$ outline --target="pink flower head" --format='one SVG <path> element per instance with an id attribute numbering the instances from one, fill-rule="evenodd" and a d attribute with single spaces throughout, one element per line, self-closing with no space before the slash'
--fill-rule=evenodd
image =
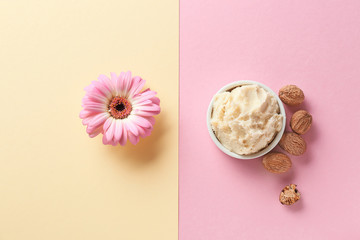
<path id="1" fill-rule="evenodd" d="M 128 139 L 133 144 L 137 144 L 140 137 L 150 136 L 155 120 L 153 116 L 160 113 L 159 99 L 155 96 L 157 93 L 148 89 L 141 91 L 146 81 L 139 77 L 131 77 L 131 71 L 124 73 L 123 71 L 118 77 L 115 73 L 111 73 L 111 79 L 104 75 L 100 75 L 97 81 L 93 81 L 89 86 L 85 88 L 86 93 L 82 101 L 83 110 L 79 114 L 83 124 L 87 126 L 86 131 L 90 137 L 94 137 L 101 133 L 103 134 L 103 144 L 110 144 L 114 146 L 118 144 L 125 145 Z"/>

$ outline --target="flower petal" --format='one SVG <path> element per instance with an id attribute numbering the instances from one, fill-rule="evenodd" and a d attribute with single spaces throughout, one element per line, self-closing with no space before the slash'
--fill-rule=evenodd
<path id="1" fill-rule="evenodd" d="M 102 138 L 102 141 L 104 145 L 109 145 L 109 143 L 106 136 L 105 137 L 105 133 Z"/>
<path id="2" fill-rule="evenodd" d="M 154 104 L 150 106 L 146 105 L 147 106 L 141 106 L 140 110 L 143 111 L 148 111 L 155 112 L 160 111 L 160 106 Z"/>
<path id="3" fill-rule="evenodd" d="M 98 78 L 99 82 L 101 82 L 111 93 L 114 89 L 113 85 L 109 78 L 105 75 L 104 74 L 100 74 Z"/>
<path id="4" fill-rule="evenodd" d="M 117 94 L 120 96 L 124 96 L 124 89 L 125 79 L 124 81 L 125 77 L 125 73 L 123 72 L 121 72 L 117 80 L 116 85 Z"/>
<path id="5" fill-rule="evenodd" d="M 115 126 L 114 141 L 118 143 L 120 141 L 122 134 L 123 130 L 122 125 L 122 120 L 116 120 L 115 123 L 116 121 L 115 125 L 116 124 Z"/>
<path id="6" fill-rule="evenodd" d="M 101 113 L 93 117 L 88 125 L 88 130 L 91 131 L 94 129 L 99 127 L 102 126 L 107 119 L 111 117 L 106 113 Z"/>
<path id="7" fill-rule="evenodd" d="M 121 126 L 122 126 L 122 135 L 120 139 L 120 143 L 123 147 L 126 143 L 127 141 L 127 129 L 125 125 L 126 125 L 124 121 Z"/>
<path id="8" fill-rule="evenodd" d="M 155 118 L 151 116 L 149 117 L 144 118 L 146 119 L 150 122 L 152 126 L 155 124 Z"/>
<path id="9" fill-rule="evenodd" d="M 136 136 L 139 134 L 137 127 L 130 119 L 127 119 L 127 123 L 126 121 L 127 127 L 129 131 L 130 132 Z"/>
<path id="10" fill-rule="evenodd" d="M 98 103 L 107 104 L 108 100 L 107 98 L 106 98 L 102 95 L 95 92 L 92 94 L 88 94 L 82 99 L 82 103 L 85 103 L 89 101 Z"/>
<path id="11" fill-rule="evenodd" d="M 145 129 L 142 127 L 138 126 L 139 136 L 143 137 L 145 134 Z"/>
<path id="12" fill-rule="evenodd" d="M 152 97 L 150 100 L 155 104 L 159 105 L 160 103 L 160 99 L 157 97 Z"/>
<path id="13" fill-rule="evenodd" d="M 119 94 L 117 85 L 118 83 L 118 75 L 117 77 L 116 73 L 112 72 L 110 73 L 111 77 L 111 81 L 113 85 L 113 93 L 114 97 L 115 95 L 117 96 Z"/>
<path id="14" fill-rule="evenodd" d="M 112 95 L 110 90 L 101 82 L 97 81 L 93 81 L 93 85 L 94 84 L 96 89 L 105 97 L 108 99 L 111 98 L 111 94 Z"/>
<path id="15" fill-rule="evenodd" d="M 129 91 L 131 87 L 132 83 L 131 72 L 129 71 L 125 73 L 124 80 L 124 93 L 127 98 L 129 95 Z"/>
<path id="16" fill-rule="evenodd" d="M 103 126 L 104 133 L 105 132 L 106 132 L 109 127 L 111 124 L 113 118 L 111 117 L 109 117 L 105 122 Z"/>
<path id="17" fill-rule="evenodd" d="M 102 132 L 102 127 L 100 127 L 96 129 L 90 133 L 89 132 L 89 137 L 92 138 L 96 136 Z"/>
<path id="18" fill-rule="evenodd" d="M 146 100 L 135 104 L 133 104 L 133 107 L 138 107 L 146 105 L 152 104 L 154 103 L 150 100 Z"/>
<path id="19" fill-rule="evenodd" d="M 84 110 L 87 110 L 92 112 L 95 113 L 107 112 L 106 108 L 102 106 L 98 105 L 98 106 L 91 105 L 82 106 L 84 107 Z"/>
<path id="20" fill-rule="evenodd" d="M 128 132 L 128 136 L 130 141 L 133 145 L 136 145 L 139 141 L 139 136 L 134 135 L 130 132 Z"/>
<path id="21" fill-rule="evenodd" d="M 106 75 L 102 74 L 100 74 L 98 78 L 99 81 L 106 81 L 110 80 Z"/>
<path id="22" fill-rule="evenodd" d="M 92 118 L 93 117 L 86 117 L 88 118 L 84 118 L 82 121 L 82 124 L 85 125 L 87 125 L 91 122 Z"/>
<path id="23" fill-rule="evenodd" d="M 152 128 L 148 129 L 144 129 L 145 131 L 144 137 L 150 136 L 152 131 Z"/>
<path id="24" fill-rule="evenodd" d="M 86 92 L 90 92 L 94 89 L 94 85 L 92 84 L 89 85 L 84 88 L 84 89 Z"/>
<path id="25" fill-rule="evenodd" d="M 111 122 L 109 128 L 108 128 L 106 132 L 105 130 L 105 135 L 108 141 L 108 142 L 112 142 L 113 137 L 115 132 L 115 119 L 111 118 Z"/>
<path id="26" fill-rule="evenodd" d="M 135 104 L 138 103 L 142 102 L 149 99 L 153 98 L 157 93 L 154 91 L 146 90 L 148 91 L 144 92 L 138 94 L 133 97 L 133 101 Z"/>
<path id="27" fill-rule="evenodd" d="M 141 90 L 144 86 L 146 81 L 141 78 L 137 76 L 136 76 L 132 79 L 133 83 L 130 91 L 130 95 L 128 96 L 132 97 L 140 92 Z"/>
<path id="28" fill-rule="evenodd" d="M 90 107 L 94 107 L 102 109 L 106 109 L 106 108 L 105 104 L 100 103 L 96 102 L 86 99 L 84 101 L 83 99 L 82 107 L 86 108 Z"/>
<path id="29" fill-rule="evenodd" d="M 129 118 L 132 121 L 137 125 L 145 128 L 148 128 L 152 127 L 152 123 L 147 119 L 140 116 L 134 115 L 130 115 Z"/>
<path id="30" fill-rule="evenodd" d="M 79 117 L 82 119 L 84 119 L 88 117 L 96 114 L 96 112 L 94 112 L 87 110 L 84 109 L 80 111 Z"/>
<path id="31" fill-rule="evenodd" d="M 156 115 L 160 112 L 143 111 L 139 109 L 134 109 L 133 111 L 135 115 L 141 116 L 143 117 L 147 117 Z"/>

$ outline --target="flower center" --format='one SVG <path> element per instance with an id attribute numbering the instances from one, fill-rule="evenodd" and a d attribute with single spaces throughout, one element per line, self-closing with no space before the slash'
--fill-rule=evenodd
<path id="1" fill-rule="evenodd" d="M 118 105 L 115 106 L 117 107 L 115 107 L 117 111 L 123 111 L 125 109 L 125 105 L 122 103 Z"/>
<path id="2" fill-rule="evenodd" d="M 116 96 L 110 102 L 109 107 L 108 105 L 109 111 L 109 112 L 113 118 L 119 119 L 123 119 L 128 117 L 130 114 L 132 110 L 132 106 L 130 102 L 125 98 Z"/>

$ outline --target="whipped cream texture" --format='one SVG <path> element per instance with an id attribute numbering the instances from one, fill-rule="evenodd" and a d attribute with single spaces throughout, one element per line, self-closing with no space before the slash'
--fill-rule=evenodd
<path id="1" fill-rule="evenodd" d="M 235 153 L 242 155 L 248 155 L 258 152 L 266 147 L 270 144 L 282 127 L 282 118 L 277 100 L 274 96 L 263 88 L 254 84 L 237 87 L 230 91 L 220 93 L 214 96 L 213 109 L 211 120 L 211 125 L 215 134 L 224 147 Z"/>

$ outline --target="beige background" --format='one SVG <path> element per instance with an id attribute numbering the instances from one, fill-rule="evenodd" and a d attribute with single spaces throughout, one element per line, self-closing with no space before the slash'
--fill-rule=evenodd
<path id="1" fill-rule="evenodd" d="M 1 137 L 0 142 L 0 240 L 33 239 L 158 239 L 177 239 L 178 180 L 177 175 L 178 147 L 178 2 L 166 0 L 147 1 L 143 0 L 113 1 L 0 1 L 0 74 Z M 100 136 L 90 140 L 78 116 L 85 87 L 101 73 L 109 75 L 110 71 L 118 72 L 129 70 L 147 80 L 147 86 L 158 92 L 161 100 L 162 113 L 158 116 L 153 134 L 146 139 L 142 139 L 137 146 L 115 147 L 102 145 Z"/>

